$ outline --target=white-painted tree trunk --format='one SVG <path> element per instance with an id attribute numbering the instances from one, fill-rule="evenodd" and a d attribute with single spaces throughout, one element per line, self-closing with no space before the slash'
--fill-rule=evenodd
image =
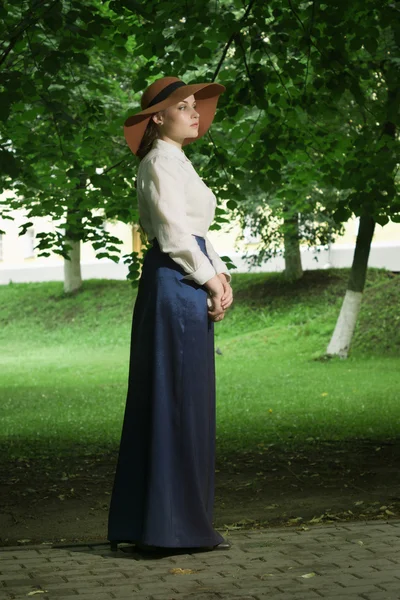
<path id="1" fill-rule="evenodd" d="M 327 354 L 340 356 L 342 358 L 347 358 L 354 331 L 360 309 L 362 298 L 362 292 L 357 292 L 347 289 L 343 302 L 337 323 L 333 334 L 327 349 Z"/>
<path id="2" fill-rule="evenodd" d="M 64 259 L 64 292 L 71 292 L 79 289 L 82 285 L 80 257 L 80 240 L 74 240 L 66 239 L 67 243 L 73 247 L 69 252 L 69 256 L 71 260 Z"/>

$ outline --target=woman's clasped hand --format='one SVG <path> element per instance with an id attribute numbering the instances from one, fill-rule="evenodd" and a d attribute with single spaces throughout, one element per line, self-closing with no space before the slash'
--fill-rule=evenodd
<path id="1" fill-rule="evenodd" d="M 231 305 L 233 301 L 233 293 L 230 284 L 224 274 L 222 273 L 212 278 L 206 283 L 206 287 L 208 288 L 212 305 L 208 311 L 209 318 L 214 321 L 220 321 L 225 317 L 225 312 Z"/>

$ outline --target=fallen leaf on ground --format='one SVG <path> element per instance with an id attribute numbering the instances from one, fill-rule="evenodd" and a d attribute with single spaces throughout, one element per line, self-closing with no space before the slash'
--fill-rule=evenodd
<path id="1" fill-rule="evenodd" d="M 175 574 L 191 574 L 197 572 L 191 569 L 173 568 L 171 570 L 170 568 L 170 573 Z"/>
<path id="2" fill-rule="evenodd" d="M 321 522 L 321 521 L 324 517 L 324 515 L 319 516 L 321 517 L 314 517 L 310 520 L 307 522 L 312 523 L 317 523 Z"/>
<path id="3" fill-rule="evenodd" d="M 306 579 L 314 577 L 317 574 L 314 572 L 309 572 L 311 573 L 307 573 L 300 576 L 303 578 L 308 578 Z"/>

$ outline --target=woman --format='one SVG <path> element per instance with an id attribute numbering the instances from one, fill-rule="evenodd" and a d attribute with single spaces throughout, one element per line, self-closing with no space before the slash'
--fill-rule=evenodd
<path id="1" fill-rule="evenodd" d="M 129 148 L 141 159 L 138 170 L 137 191 L 141 226 L 153 244 L 145 256 L 133 313 L 128 390 L 117 466 L 109 511 L 108 536 L 112 549 L 117 549 L 119 541 L 129 541 L 144 549 L 228 549 L 230 544 L 212 527 L 214 493 L 215 431 L 215 378 L 214 323 L 222 320 L 232 301 L 231 277 L 206 235 L 214 217 L 216 197 L 198 175 L 181 147 L 205 135 L 213 120 L 219 96 L 225 89 L 222 85 L 211 83 L 187 85 L 176 77 L 165 77 L 156 81 L 145 90 L 141 100 L 142 111 L 126 120 L 124 131 Z"/>

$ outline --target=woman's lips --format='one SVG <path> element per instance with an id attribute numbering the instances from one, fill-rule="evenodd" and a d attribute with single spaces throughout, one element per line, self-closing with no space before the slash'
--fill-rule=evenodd
<path id="1" fill-rule="evenodd" d="M 197 127 L 200 125 L 197 123 L 193 124 L 192 123 L 191 127 Z"/>

